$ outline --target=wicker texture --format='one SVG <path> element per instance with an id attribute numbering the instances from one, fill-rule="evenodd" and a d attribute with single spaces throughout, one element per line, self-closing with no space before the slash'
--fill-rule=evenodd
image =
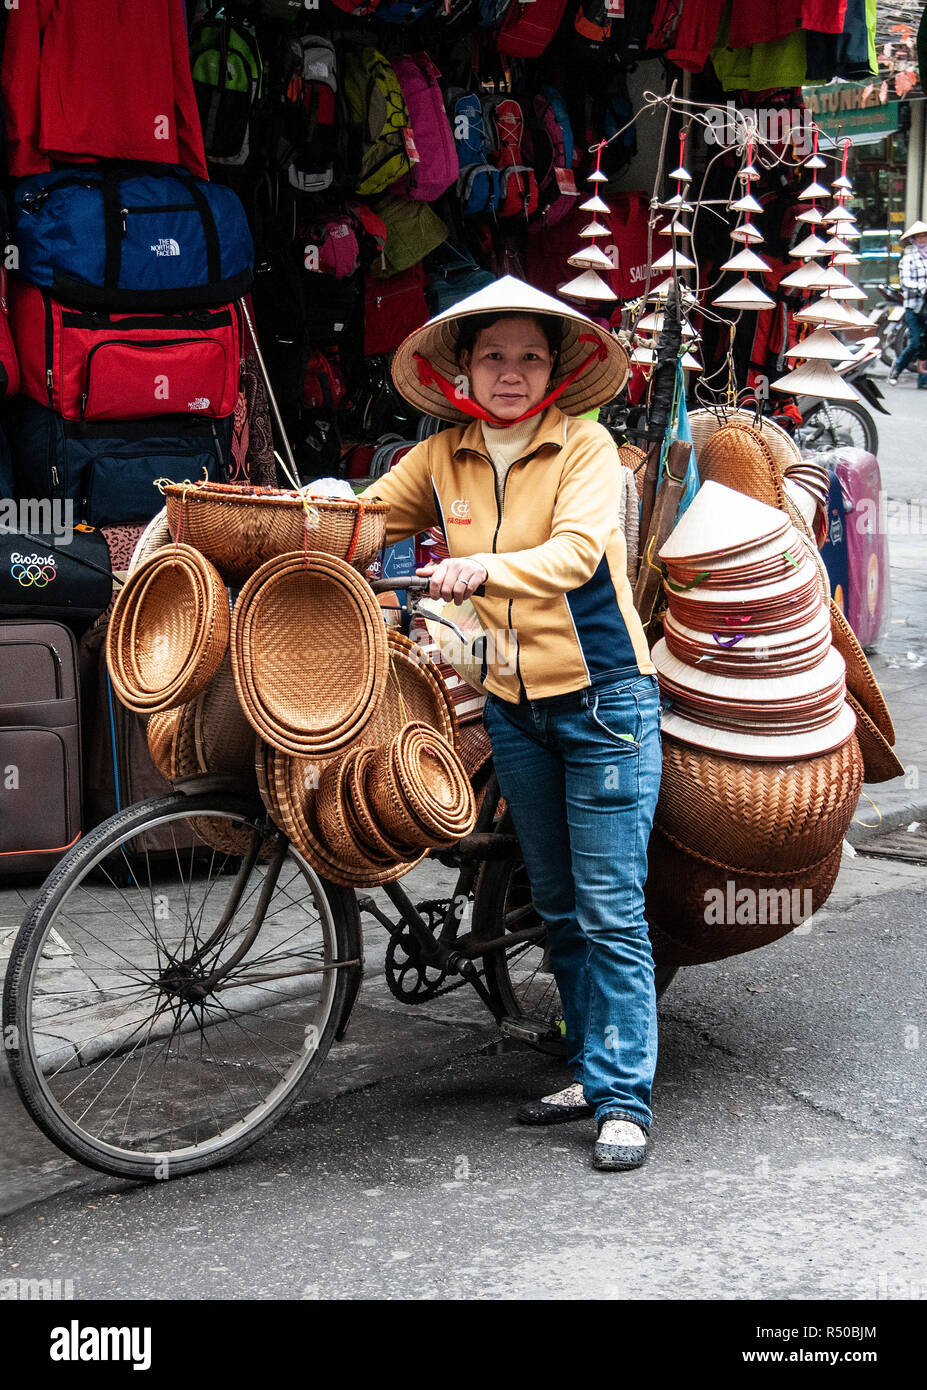
<path id="1" fill-rule="evenodd" d="M 446 843 L 454 843 L 472 830 L 475 818 L 475 806 L 473 792 L 464 768 L 453 748 L 433 732 L 408 724 L 394 742 L 393 760 L 400 788 L 412 815 L 425 831 L 439 837 Z"/>
<path id="2" fill-rule="evenodd" d="M 728 425 L 746 426 L 761 433 L 781 473 L 786 474 L 796 465 L 800 465 L 803 461 L 797 445 L 784 429 L 768 418 L 760 418 L 758 423 L 755 412 L 740 410 L 726 411 L 720 414 L 711 410 L 703 409 L 690 412 L 689 421 L 696 461 L 700 462 L 702 448 L 716 431 Z"/>
<path id="3" fill-rule="evenodd" d="M 855 736 L 831 753 L 793 762 L 743 762 L 684 744 L 664 734 L 662 775 L 655 822 L 666 837 L 685 850 L 747 870 L 768 870 L 772 865 L 783 872 L 814 864 L 842 841 L 857 806 L 863 778 L 862 757 Z"/>
<path id="4" fill-rule="evenodd" d="M 239 586 L 260 566 L 272 558 L 293 551 L 322 552 L 332 554 L 363 571 L 383 547 L 388 503 L 353 500 L 308 499 L 296 492 L 234 484 L 198 484 L 172 484 L 164 487 L 167 515 L 172 537 L 195 546 L 213 562 L 228 583 Z"/>
<path id="5" fill-rule="evenodd" d="M 643 449 L 631 444 L 623 444 L 618 447 L 619 460 L 622 464 L 633 472 L 637 495 L 640 500 L 642 495 L 645 471 L 646 455 Z"/>
<path id="6" fill-rule="evenodd" d="M 197 697 L 194 724 L 196 754 L 201 771 L 210 773 L 234 775 L 253 785 L 254 777 L 254 733 L 241 708 L 232 673 L 230 659 L 227 655 L 218 671 L 204 691 Z"/>
<path id="7" fill-rule="evenodd" d="M 162 508 L 160 512 L 148 523 L 139 538 L 129 563 L 127 576 L 131 577 L 137 567 L 149 556 L 172 543 L 172 538 L 167 519 L 166 509 Z"/>
<path id="8" fill-rule="evenodd" d="M 417 644 L 399 632 L 387 628 L 386 636 L 389 659 L 389 668 L 382 695 L 376 710 L 359 739 L 366 746 L 376 747 L 393 740 L 407 722 L 413 722 L 429 726 L 456 748 L 459 740 L 459 730 L 452 697 L 438 667 Z"/>
<path id="9" fill-rule="evenodd" d="M 228 648 L 230 624 L 227 591 L 214 567 L 195 549 L 178 544 L 156 552 L 138 566 L 117 599 L 107 631 L 106 647 L 107 663 L 113 685 L 121 701 L 131 709 L 148 714 L 174 708 L 194 698 L 213 678 Z"/>
<path id="10" fill-rule="evenodd" d="M 839 843 L 817 862 L 802 869 L 780 870 L 770 874 L 750 873 L 728 865 L 709 862 L 670 843 L 658 828 L 653 830 L 648 849 L 649 872 L 645 890 L 647 918 L 650 925 L 655 954 L 661 965 L 690 965 L 706 963 L 762 947 L 789 933 L 827 900 L 839 872 L 843 845 Z M 788 892 L 788 911 L 766 909 L 767 922 L 761 920 L 767 893 L 778 894 Z M 722 902 L 721 921 L 709 920 L 718 901 Z M 751 896 L 737 905 L 737 895 L 745 889 Z M 728 902 L 735 904 L 733 920 L 729 920 Z"/>
<path id="11" fill-rule="evenodd" d="M 241 591 L 232 616 L 231 659 L 235 684 L 244 713 L 256 732 L 275 748 L 298 756 L 319 758 L 341 751 L 357 738 L 375 714 L 387 679 L 387 637 L 380 610 L 364 580 L 344 562 L 333 556 L 291 554 L 270 560 L 252 575 Z"/>

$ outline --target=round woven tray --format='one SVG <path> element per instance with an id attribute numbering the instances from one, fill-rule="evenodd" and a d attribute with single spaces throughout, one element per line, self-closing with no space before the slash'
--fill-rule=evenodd
<path id="1" fill-rule="evenodd" d="M 194 727 L 196 754 L 202 772 L 235 775 L 250 786 L 254 785 L 254 748 L 255 734 L 240 705 L 229 659 L 227 655 L 216 674 L 196 700 Z"/>
<path id="2" fill-rule="evenodd" d="M 415 820 L 427 831 L 453 842 L 462 838 L 472 830 L 475 817 L 475 804 L 472 790 L 464 768 L 453 748 L 432 731 L 408 724 L 401 732 L 394 744 L 394 765 L 406 803 Z"/>
<path id="3" fill-rule="evenodd" d="M 366 787 L 366 777 L 369 766 L 376 754 L 373 748 L 359 748 L 348 755 L 343 786 L 342 806 L 355 843 L 371 862 L 387 865 L 403 859 L 407 851 L 405 846 L 393 843 L 382 831 L 370 807 Z"/>
<path id="4" fill-rule="evenodd" d="M 365 784 L 369 806 L 382 832 L 392 843 L 420 848 L 441 847 L 453 841 L 443 833 L 434 833 L 423 825 L 412 812 L 408 804 L 396 767 L 395 752 L 396 740 L 377 749 L 366 773 Z"/>
<path id="5" fill-rule="evenodd" d="M 678 846 L 709 859 L 730 863 L 744 870 L 764 870 L 771 864 L 784 871 L 812 865 L 842 841 L 857 806 L 863 777 L 862 757 L 855 736 L 831 753 L 794 762 L 745 762 L 690 746 L 664 734 L 662 776 L 654 823 Z"/>
<path id="6" fill-rule="evenodd" d="M 388 675 L 387 636 L 378 606 L 367 583 L 345 563 L 333 556 L 291 554 L 271 559 L 254 574 L 241 591 L 232 616 L 230 648 L 233 674 L 242 709 L 254 730 L 279 750 L 303 757 L 326 757 L 346 748 L 361 733 L 376 713 Z"/>
<path id="7" fill-rule="evenodd" d="M 210 682 L 228 649 L 230 623 L 227 591 L 217 572 L 197 550 L 179 544 L 160 550 L 141 563 L 118 596 L 107 631 L 106 647 L 107 663 L 113 685 L 122 703 L 143 714 L 164 711 L 188 702 Z"/>
<path id="8" fill-rule="evenodd" d="M 780 870 L 764 875 L 710 863 L 673 845 L 657 828 L 651 834 L 648 852 L 649 872 L 645 890 L 647 922 L 659 923 L 659 928 L 650 927 L 656 956 L 661 965 L 690 965 L 706 963 L 765 946 L 800 926 L 807 907 L 816 912 L 829 897 L 841 865 L 842 841 L 815 863 L 803 869 Z M 727 921 L 729 905 L 733 905 L 733 921 Z M 745 889 L 750 897 L 736 898 Z M 789 895 L 783 903 L 782 890 Z M 776 895 L 770 900 L 764 896 L 769 893 Z M 752 915 L 756 921 L 742 920 Z"/>
<path id="9" fill-rule="evenodd" d="M 389 665 L 381 699 L 370 721 L 357 740 L 361 745 L 375 748 L 393 740 L 406 723 L 412 722 L 431 727 L 456 749 L 460 733 L 451 695 L 439 668 L 416 643 L 395 630 L 387 629 L 386 635 Z"/>
<path id="10" fill-rule="evenodd" d="M 358 499 L 330 500 L 308 499 L 293 491 L 229 484 L 204 483 L 200 484 L 170 484 L 164 488 L 167 516 L 172 537 L 195 546 L 214 563 L 229 584 L 242 585 L 257 568 L 274 557 L 293 551 L 323 552 L 337 556 L 359 570 L 365 569 L 379 552 L 383 544 L 389 504 Z"/>

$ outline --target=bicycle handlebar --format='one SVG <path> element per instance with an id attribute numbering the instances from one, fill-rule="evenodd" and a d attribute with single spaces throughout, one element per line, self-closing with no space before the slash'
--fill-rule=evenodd
<path id="1" fill-rule="evenodd" d="M 387 592 L 405 590 L 418 594 L 425 594 L 431 582 L 427 576 L 411 575 L 370 581 L 370 586 L 374 593 Z"/>

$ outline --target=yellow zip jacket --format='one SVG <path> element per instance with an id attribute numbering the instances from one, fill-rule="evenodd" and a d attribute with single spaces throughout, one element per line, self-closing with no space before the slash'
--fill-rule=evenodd
<path id="1" fill-rule="evenodd" d="M 418 444 L 389 473 L 369 486 L 362 495 L 391 503 L 386 539 L 388 545 L 437 524 L 443 529 L 451 557 L 471 557 L 485 566 L 489 578 L 471 599 L 488 637 L 485 686 L 503 700 L 536 699 L 567 693 L 604 681 L 655 672 L 627 576 L 626 544 L 618 524 L 619 472 L 622 466 L 609 433 L 597 422 L 568 416 L 552 405 L 545 411 L 529 450 L 507 470 L 501 507 L 497 499 L 495 470 L 485 448 L 480 422 L 447 428 Z"/>

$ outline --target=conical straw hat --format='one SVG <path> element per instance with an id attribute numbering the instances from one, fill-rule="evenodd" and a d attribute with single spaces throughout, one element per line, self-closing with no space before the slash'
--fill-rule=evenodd
<path id="1" fill-rule="evenodd" d="M 580 311 L 514 277 L 505 276 L 448 308 L 409 335 L 398 347 L 392 362 L 392 379 L 403 397 L 419 411 L 456 423 L 469 421 L 472 417 L 449 402 L 437 384 L 421 381 L 416 353 L 426 360 L 450 382 L 461 373 L 456 353 L 460 320 L 484 314 L 517 314 L 556 315 L 563 321 L 564 335 L 552 380 L 554 387 L 586 361 L 591 351 L 600 350 L 602 357 L 591 362 L 557 399 L 557 406 L 568 415 L 581 414 L 613 399 L 622 390 L 630 371 L 627 351 L 615 337 Z"/>
<path id="2" fill-rule="evenodd" d="M 817 397 L 824 399 L 858 401 L 860 397 L 853 387 L 833 369 L 830 363 L 819 358 L 814 358 L 771 383 L 771 389 L 786 393 Z"/>
<path id="3" fill-rule="evenodd" d="M 785 533 L 789 528 L 789 520 L 782 512 L 730 487 L 714 481 L 706 480 L 658 553 L 660 559 L 669 562 L 693 562 L 703 559 L 725 555 L 761 544 Z"/>

